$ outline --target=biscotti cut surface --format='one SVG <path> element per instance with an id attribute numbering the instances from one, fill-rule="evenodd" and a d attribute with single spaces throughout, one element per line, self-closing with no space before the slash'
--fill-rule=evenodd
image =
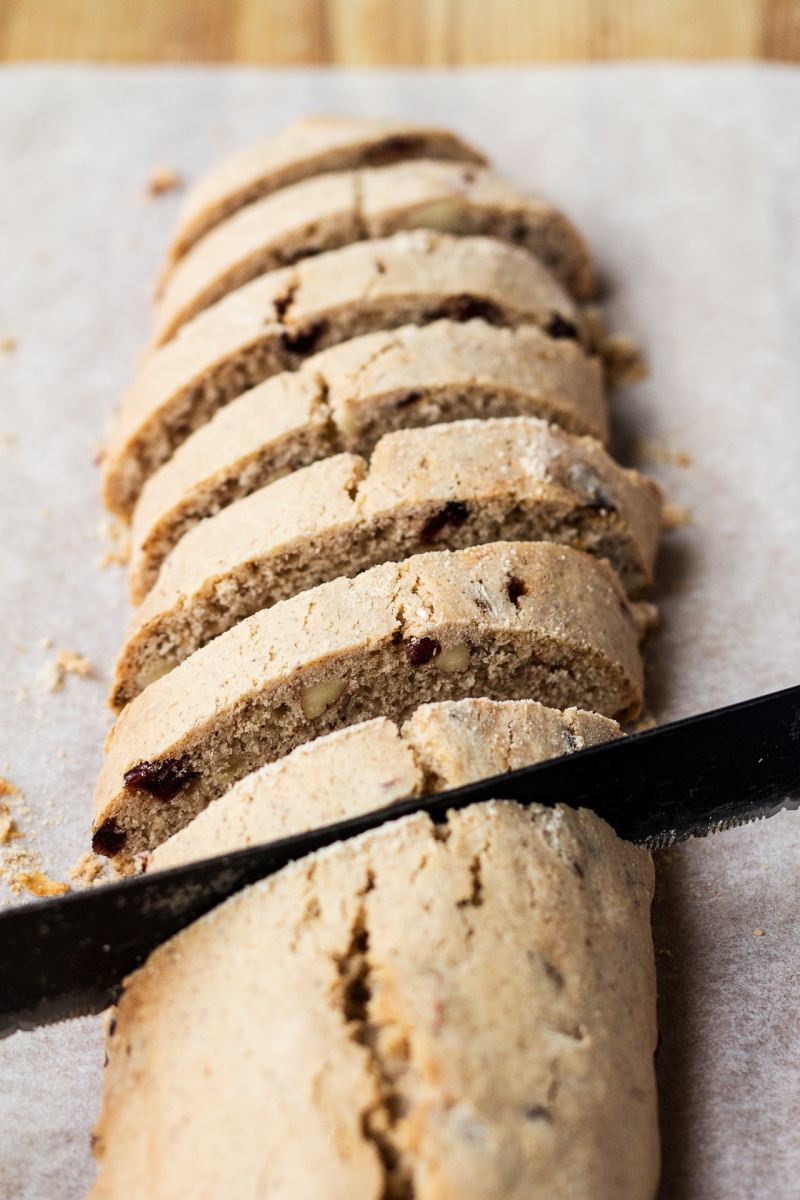
<path id="1" fill-rule="evenodd" d="M 391 433 L 378 443 L 370 463 L 349 453 L 329 458 L 290 475 L 237 502 L 190 531 L 166 559 L 155 586 L 135 615 L 116 665 L 110 704 L 117 710 L 157 678 L 242 619 L 310 587 L 433 548 L 456 548 L 497 541 L 554 541 L 607 558 L 631 593 L 641 592 L 651 581 L 660 525 L 661 495 L 655 483 L 618 466 L 592 438 L 577 439 L 534 418 L 487 419 Z"/>
<path id="2" fill-rule="evenodd" d="M 632 611 L 613 569 L 584 553 L 548 543 L 500 543 L 454 552 L 435 552 L 376 567 L 352 580 L 341 578 L 284 601 L 230 629 L 143 692 L 125 710 L 110 735 L 109 751 L 94 797 L 94 848 L 109 855 L 150 849 L 186 823 L 238 779 L 316 736 L 379 715 L 404 720 L 420 703 L 473 696 L 501 699 L 534 698 L 559 709 L 575 705 L 620 719 L 636 715 L 641 707 L 642 669 Z"/>
<path id="3" fill-rule="evenodd" d="M 649 920 L 654 875 L 648 853 L 621 841 L 591 812 L 489 803 L 453 813 L 443 828 L 418 815 L 311 856 L 236 896 L 161 947 L 127 982 L 111 1027 L 102 1109 L 94 1143 L 100 1169 L 91 1200 L 230 1200 L 299 1200 L 322 1194 L 340 1200 L 412 1197 L 423 1200 L 652 1200 L 659 1174 L 654 1059 L 656 1040 L 654 963 Z"/>
<path id="4" fill-rule="evenodd" d="M 169 258 L 174 263 L 211 228 L 243 207 L 279 189 L 313 176 L 360 166 L 379 166 L 410 159 L 441 159 L 482 165 L 485 161 L 483 155 L 451 132 L 400 123 L 348 118 L 325 117 L 299 120 L 262 143 L 245 150 L 217 167 L 202 178 L 189 193 L 177 225 Z"/>
<path id="5" fill-rule="evenodd" d="M 289 471 L 342 450 L 369 455 L 380 436 L 397 428 L 427 426 L 444 421 L 524 415 L 539 416 L 577 434 L 589 434 L 606 441 L 607 427 L 601 366 L 571 339 L 554 340 L 533 325 L 509 330 L 476 319 L 461 323 L 446 320 L 356 337 L 311 357 L 297 371 L 280 373 L 234 400 L 188 438 L 145 485 L 133 516 L 130 598 L 138 604 L 155 581 L 160 564 L 182 535 L 199 521 Z"/>
<path id="6" fill-rule="evenodd" d="M 295 367 L 313 352 L 363 333 L 447 317 L 465 319 L 479 315 L 499 325 L 538 324 L 557 336 L 580 339 L 583 322 L 573 303 L 546 268 L 525 251 L 488 238 L 458 238 L 420 230 L 344 247 L 255 279 L 187 322 L 175 339 L 149 356 L 116 414 L 104 460 L 105 499 L 111 511 L 128 517 L 146 478 L 168 458 L 191 431 L 207 421 L 219 407 L 270 375 Z"/>
<path id="7" fill-rule="evenodd" d="M 238 212 L 204 237 L 174 269 L 157 306 L 155 342 L 166 342 L 186 320 L 254 277 L 316 254 L 364 239 L 385 237 L 405 229 L 428 228 L 442 233 L 491 236 L 518 245 L 537 255 L 569 291 L 584 299 L 592 293 L 593 269 L 587 246 L 574 226 L 540 196 L 522 193 L 487 170 L 475 166 L 441 161 L 423 160 L 311 178 L 278 191 Z"/>
<path id="8" fill-rule="evenodd" d="M 400 730 L 382 717 L 318 738 L 247 777 L 146 857 L 146 870 L 160 870 L 299 833 L 384 807 L 401 799 L 463 785 L 621 737 L 617 722 L 573 708 L 562 713 L 528 700 L 496 702 L 481 698 L 422 705 Z"/>

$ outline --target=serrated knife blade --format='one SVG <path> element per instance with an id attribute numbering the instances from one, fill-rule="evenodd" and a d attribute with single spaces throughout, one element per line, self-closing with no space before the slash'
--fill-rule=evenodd
<path id="1" fill-rule="evenodd" d="M 427 812 L 437 823 L 445 820 L 448 811 L 490 799 L 592 808 L 625 839 L 656 848 L 764 817 L 800 803 L 800 687 L 797 686 L 437 795 L 410 800 L 342 822 L 261 846 L 51 900 L 34 902 L 0 915 L 0 1037 L 51 1022 L 102 1011 L 118 997 L 125 976 L 138 967 L 157 946 L 239 890 L 314 851 L 414 812 Z"/>

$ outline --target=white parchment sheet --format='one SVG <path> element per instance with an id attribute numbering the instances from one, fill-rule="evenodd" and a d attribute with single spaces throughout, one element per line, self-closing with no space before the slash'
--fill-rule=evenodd
<path id="1" fill-rule="evenodd" d="M 126 621 L 122 574 L 98 569 L 100 507 L 93 453 L 111 407 L 132 376 L 148 331 L 150 293 L 180 198 L 141 199 L 152 169 L 164 163 L 189 181 L 222 156 L 308 112 L 386 115 L 449 124 L 489 151 L 500 171 L 555 198 L 587 231 L 604 273 L 610 322 L 642 340 L 652 377 L 614 399 L 617 444 L 629 455 L 644 445 L 674 500 L 692 510 L 693 523 L 665 539 L 659 590 L 665 625 L 650 650 L 650 707 L 660 720 L 673 718 L 800 681 L 800 79 L 790 68 L 622 66 L 444 73 L 28 68 L 0 71 L 0 342 L 18 340 L 0 352 L 0 772 L 21 788 L 31 812 L 21 823 L 58 879 L 87 846 L 91 793 L 109 720 L 105 704 L 108 670 Z M 697 1200 L 788 1200 L 800 1191 L 800 904 L 796 866 L 800 852 L 800 815 L 786 814 L 769 822 L 687 845 L 661 862 L 655 914 L 663 1040 L 659 1058 L 664 1132 L 664 1197 Z M 78 1200 L 93 1178 L 88 1136 L 97 1109 L 102 1056 L 97 1018 L 11 1037 L 0 1045 L 0 1199 Z M 68 678 L 63 692 L 44 694 L 34 676 L 58 649 L 80 652 L 95 664 L 96 678 Z"/>

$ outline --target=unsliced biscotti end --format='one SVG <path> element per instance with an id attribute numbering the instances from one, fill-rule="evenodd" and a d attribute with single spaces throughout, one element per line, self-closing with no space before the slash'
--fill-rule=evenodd
<path id="1" fill-rule="evenodd" d="M 403 721 L 420 703 L 473 696 L 501 699 L 534 698 L 557 709 L 577 705 L 620 720 L 635 717 L 641 708 L 643 673 L 633 615 L 618 578 L 609 566 L 579 551 L 549 543 L 496 543 L 454 552 L 434 552 L 374 568 L 353 579 L 339 578 L 259 613 L 223 634 L 143 692 L 124 711 L 109 737 L 109 752 L 94 795 L 94 850 L 111 856 L 151 849 L 184 825 L 237 780 L 316 736 L 379 715 Z"/>
<path id="2" fill-rule="evenodd" d="M 115 667 L 110 706 L 118 711 L 148 685 L 237 622 L 292 595 L 339 576 L 351 576 L 386 561 L 397 562 L 433 547 L 455 549 L 493 541 L 554 541 L 609 559 L 629 593 L 640 594 L 651 582 L 660 527 L 661 495 L 655 482 L 617 465 L 594 439 L 575 438 L 533 417 L 465 421 L 388 434 L 377 444 L 370 463 L 349 453 L 328 458 L 268 485 L 192 528 L 163 563 L 156 584 L 134 616 Z"/>
<path id="3" fill-rule="evenodd" d="M 225 297 L 188 322 L 171 342 L 151 354 L 123 399 L 112 424 L 103 465 L 105 503 L 116 514 L 128 520 L 145 481 L 195 429 L 207 422 L 220 407 L 269 376 L 297 366 L 315 352 L 366 332 L 447 318 L 464 321 L 477 316 L 502 326 L 539 325 L 554 338 L 582 340 L 585 334 L 581 312 L 547 269 L 526 251 L 489 238 L 449 236 L 420 230 L 357 243 L 261 276 Z"/>
<path id="4" fill-rule="evenodd" d="M 208 1197 L 251 1196 L 257 1179 L 277 1198 L 326 1194 L 366 1200 L 379 1196 L 414 1196 L 421 1200 L 505 1200 L 539 1195 L 584 1200 L 654 1200 L 659 1164 L 654 1054 L 656 1045 L 655 974 L 649 916 L 654 874 L 648 853 L 619 839 L 591 812 L 492 802 L 451 814 L 443 827 L 415 815 L 308 857 L 232 898 L 164 945 L 128 980 L 109 1028 L 102 1107 L 93 1142 L 99 1170 L 90 1200 L 165 1200 L 201 1190 Z"/>
<path id="5" fill-rule="evenodd" d="M 140 865 L 152 872 L 318 828 L 422 794 L 456 787 L 621 737 L 617 722 L 573 708 L 561 713 L 530 700 L 502 701 L 467 699 L 422 705 L 401 729 L 383 716 L 318 738 L 246 777 L 150 854 L 140 864 L 119 860 L 115 866 L 126 871 Z"/>
<path id="6" fill-rule="evenodd" d="M 382 435 L 402 428 L 427 426 L 473 418 L 540 417 L 576 435 L 591 435 L 606 443 L 608 432 L 601 366 L 572 339 L 554 339 L 535 326 L 497 327 L 477 318 L 463 323 L 446 320 L 363 335 L 312 356 L 297 371 L 280 373 L 241 395 L 188 437 L 145 484 L 134 513 L 129 587 L 132 604 L 139 604 L 154 583 L 162 561 L 182 536 L 201 520 L 286 473 L 341 450 L 368 455 Z"/>
<path id="7" fill-rule="evenodd" d="M 169 264 L 175 263 L 210 229 L 243 207 L 277 190 L 313 176 L 363 166 L 377 166 L 419 158 L 447 160 L 484 165 L 486 160 L 483 154 L 450 131 L 396 122 L 387 122 L 358 118 L 314 117 L 297 121 L 270 138 L 241 152 L 206 174 L 189 192 L 178 220 L 169 254 Z"/>
<path id="8" fill-rule="evenodd" d="M 459 236 L 488 236 L 526 249 L 542 261 L 571 293 L 584 300 L 592 294 L 594 270 L 586 242 L 565 216 L 537 194 L 523 192 L 486 170 L 471 164 L 421 159 L 377 168 L 367 168 L 312 177 L 268 195 L 215 226 L 175 267 L 157 306 L 153 342 L 157 345 L 168 341 L 187 320 L 256 276 L 357 241 L 388 236 L 400 231 L 421 228 Z"/>

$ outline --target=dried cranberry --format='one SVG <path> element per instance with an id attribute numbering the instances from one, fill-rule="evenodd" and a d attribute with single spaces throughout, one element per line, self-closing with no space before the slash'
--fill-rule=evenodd
<path id="1" fill-rule="evenodd" d="M 99 827 L 92 836 L 92 849 L 95 854 L 112 858 L 121 852 L 127 841 L 127 834 L 118 827 L 115 821 L 109 820 Z"/>
<path id="2" fill-rule="evenodd" d="M 145 761 L 137 764 L 124 774 L 124 784 L 126 788 L 145 792 L 157 799 L 165 801 L 172 800 L 192 780 L 197 777 L 197 773 L 188 769 L 180 759 L 165 759 L 154 763 Z"/>
<path id="3" fill-rule="evenodd" d="M 406 654 L 409 664 L 415 669 L 424 666 L 441 653 L 441 646 L 439 642 L 429 637 L 412 638 L 406 644 Z"/>
<path id="4" fill-rule="evenodd" d="M 508 581 L 507 588 L 509 599 L 512 604 L 517 608 L 519 599 L 527 594 L 528 589 L 524 581 L 515 576 L 511 576 Z"/>
<path id="5" fill-rule="evenodd" d="M 557 313 L 553 313 L 546 327 L 546 331 L 553 339 L 569 339 L 578 340 L 579 335 L 578 330 L 575 324 Z"/>
<path id="6" fill-rule="evenodd" d="M 418 135 L 394 135 L 371 147 L 365 147 L 360 156 L 364 165 L 374 166 L 387 165 L 404 158 L 420 157 L 425 151 L 425 140 Z"/>
<path id="7" fill-rule="evenodd" d="M 490 300 L 479 298 L 465 294 L 461 294 L 447 299 L 439 308 L 439 315 L 450 319 L 454 321 L 463 322 L 478 318 L 482 319 L 491 325 L 502 326 L 507 323 L 500 307 Z"/>
<path id="8" fill-rule="evenodd" d="M 308 355 L 313 353 L 317 348 L 322 338 L 328 330 L 328 322 L 324 320 L 319 320 L 307 326 L 292 330 L 286 330 L 281 336 L 281 343 L 286 351 L 299 355 Z"/>
<path id="9" fill-rule="evenodd" d="M 450 526 L 458 527 L 468 519 L 469 513 L 467 505 L 462 501 L 451 501 L 446 503 L 441 510 L 430 518 L 423 527 L 420 534 L 421 541 L 425 543 L 431 543 L 445 527 Z"/>

